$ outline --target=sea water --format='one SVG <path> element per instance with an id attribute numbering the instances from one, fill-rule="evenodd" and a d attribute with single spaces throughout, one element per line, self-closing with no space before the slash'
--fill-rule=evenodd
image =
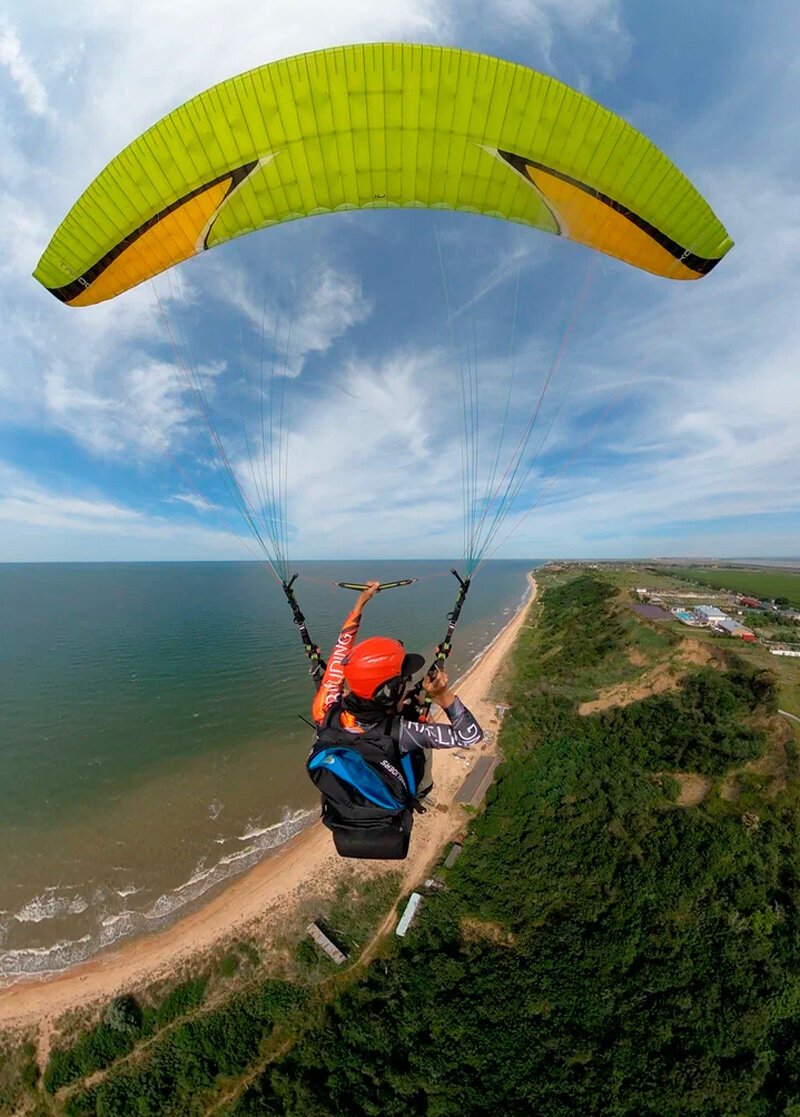
<path id="1" fill-rule="evenodd" d="M 137 564 L 0 564 L 0 984 L 65 968 L 130 935 L 160 929 L 286 841 L 318 815 L 318 794 L 303 771 L 313 733 L 300 717 L 309 717 L 313 689 L 298 635 L 280 586 L 265 566 L 255 563 L 145 563 Z M 300 563 L 296 592 L 313 638 L 327 655 L 356 594 L 330 585 L 335 580 L 420 578 L 414 585 L 382 593 L 368 605 L 359 635 L 388 634 L 428 656 L 443 636 L 458 586 L 445 562 Z M 450 674 L 462 673 L 508 621 L 527 592 L 526 572 L 537 564 L 531 561 L 489 562 L 474 581 L 455 638 Z"/>

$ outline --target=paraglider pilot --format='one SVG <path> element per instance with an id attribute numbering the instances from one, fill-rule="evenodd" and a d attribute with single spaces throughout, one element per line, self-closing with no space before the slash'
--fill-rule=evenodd
<path id="1" fill-rule="evenodd" d="M 333 832 L 336 846 L 342 856 L 400 859 L 406 855 L 415 810 L 420 810 L 419 798 L 430 790 L 431 780 L 425 776 L 426 750 L 440 748 L 469 748 L 481 741 L 484 735 L 475 718 L 449 688 L 447 675 L 439 669 L 424 678 L 425 692 L 442 708 L 450 724 L 426 723 L 404 714 L 403 699 L 412 677 L 424 667 L 423 656 L 406 652 L 400 641 L 379 635 L 355 643 L 364 607 L 379 589 L 379 582 L 369 582 L 343 624 L 311 708 L 318 733 L 307 766 L 312 779 L 322 791 L 323 820 Z"/>

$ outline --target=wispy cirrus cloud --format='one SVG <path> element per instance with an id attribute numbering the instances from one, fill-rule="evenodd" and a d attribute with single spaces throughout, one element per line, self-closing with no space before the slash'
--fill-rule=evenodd
<path id="1" fill-rule="evenodd" d="M 42 117 L 48 110 L 48 101 L 45 87 L 32 63 L 24 52 L 16 31 L 7 20 L 0 24 L 0 66 L 5 68 L 16 87 L 18 93 L 28 112 Z"/>
<path id="2" fill-rule="evenodd" d="M 97 485 L 78 490 L 72 481 L 59 487 L 44 483 L 29 473 L 0 461 L 0 561 L 19 561 L 19 548 L 26 548 L 28 561 L 73 561 L 88 557 L 120 561 L 133 557 L 145 558 L 156 546 L 164 557 L 198 558 L 208 554 L 226 558 L 242 557 L 226 531 L 197 526 L 190 521 L 156 516 L 106 496 Z"/>
<path id="3" fill-rule="evenodd" d="M 195 492 L 183 492 L 179 493 L 175 493 L 166 499 L 168 503 L 175 503 L 184 505 L 203 515 L 213 512 L 219 508 Z"/>
<path id="4" fill-rule="evenodd" d="M 200 298 L 221 301 L 233 308 L 249 326 L 261 346 L 279 345 L 282 351 L 278 367 L 279 374 L 298 376 L 309 353 L 324 353 L 352 327 L 368 320 L 375 302 L 364 294 L 361 278 L 320 259 L 308 283 L 295 284 L 276 291 L 276 285 L 254 283 L 253 276 L 244 269 L 217 263 L 203 275 Z"/>
<path id="5" fill-rule="evenodd" d="M 84 377 L 85 387 L 62 368 L 48 372 L 44 382 L 44 403 L 47 417 L 52 427 L 70 434 L 75 441 L 100 457 L 118 457 L 131 454 L 148 457 L 179 448 L 194 431 L 200 419 L 190 389 L 176 365 L 147 357 L 141 357 L 126 368 L 118 369 L 112 378 Z M 212 394 L 214 380 L 223 370 L 223 365 L 203 365 L 193 372 Z"/>

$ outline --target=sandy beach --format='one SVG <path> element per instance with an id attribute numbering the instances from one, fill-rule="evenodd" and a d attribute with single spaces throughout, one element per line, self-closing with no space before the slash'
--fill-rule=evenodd
<path id="1" fill-rule="evenodd" d="M 536 581 L 529 575 L 531 596 L 454 688 L 487 733 L 488 740 L 470 752 L 441 750 L 434 755 L 434 806 L 416 820 L 409 856 L 404 863 L 343 861 L 335 852 L 329 831 L 317 821 L 232 883 L 200 909 L 157 934 L 136 938 L 60 975 L 16 984 L 0 991 L 0 1027 L 39 1026 L 41 1046 L 46 1046 L 52 1023 L 65 1012 L 82 1008 L 123 991 L 134 991 L 162 979 L 173 977 L 193 960 L 235 935 L 246 936 L 258 927 L 260 939 L 282 926 L 312 888 L 317 890 L 334 885 L 345 871 L 369 875 L 402 869 L 405 891 L 423 882 L 444 846 L 463 830 L 469 816 L 452 800 L 477 757 L 495 751 L 498 722 L 492 692 L 536 593 Z"/>

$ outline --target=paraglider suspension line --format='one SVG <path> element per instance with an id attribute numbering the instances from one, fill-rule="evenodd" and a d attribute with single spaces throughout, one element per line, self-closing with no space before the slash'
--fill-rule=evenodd
<path id="1" fill-rule="evenodd" d="M 471 584 L 471 577 L 462 579 L 456 570 L 452 568 L 451 572 L 459 583 L 454 609 L 448 614 L 448 626 L 444 639 L 437 645 L 433 660 L 426 675 L 431 678 L 435 673 L 445 662 L 452 652 L 452 638 Z M 424 722 L 428 719 L 432 698 L 426 694 L 424 698 L 420 698 L 422 691 L 422 682 L 418 682 L 409 694 L 409 700 L 417 705 L 419 720 Z"/>
<path id="2" fill-rule="evenodd" d="M 327 665 L 321 655 L 321 648 L 314 644 L 308 632 L 305 622 L 305 618 L 299 606 L 293 589 L 293 585 L 298 575 L 295 573 L 288 582 L 282 581 L 282 587 L 293 614 L 293 620 L 298 629 L 303 645 L 305 653 L 311 664 L 310 674 L 316 685 L 320 682 Z"/>

